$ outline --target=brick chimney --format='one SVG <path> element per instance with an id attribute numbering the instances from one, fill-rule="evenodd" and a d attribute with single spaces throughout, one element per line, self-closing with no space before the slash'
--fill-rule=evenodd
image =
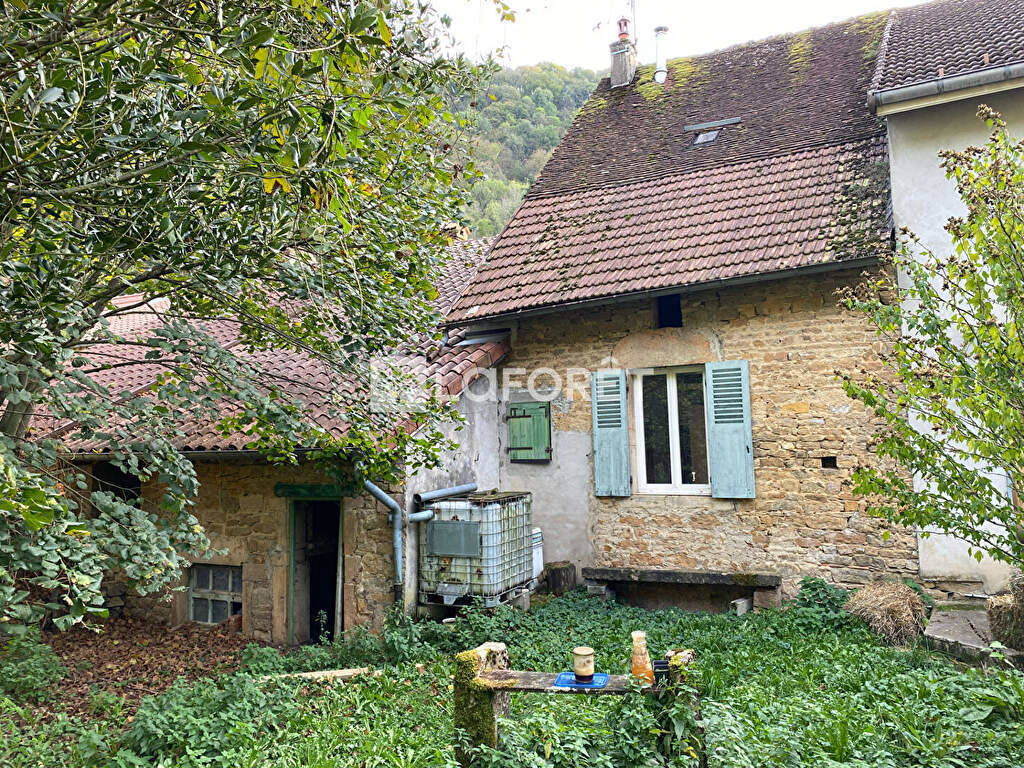
<path id="1" fill-rule="evenodd" d="M 619 39 L 610 45 L 611 59 L 611 72 L 610 79 L 612 88 L 622 87 L 632 83 L 637 69 L 637 59 L 636 48 L 629 35 L 629 19 L 621 18 L 618 23 L 619 27 Z"/>

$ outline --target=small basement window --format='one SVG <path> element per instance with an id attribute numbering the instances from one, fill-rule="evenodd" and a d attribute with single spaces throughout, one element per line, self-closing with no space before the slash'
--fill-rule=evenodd
<path id="1" fill-rule="evenodd" d="M 820 460 L 822 468 L 833 469 L 837 469 L 838 467 L 837 456 L 822 456 Z"/>
<path id="2" fill-rule="evenodd" d="M 206 624 L 216 624 L 242 612 L 242 566 L 194 564 L 190 569 L 190 581 L 189 600 L 191 621 Z"/>
<path id="3" fill-rule="evenodd" d="M 661 296 L 657 298 L 657 328 L 682 327 L 681 298 L 679 294 L 674 294 L 666 296 Z"/>

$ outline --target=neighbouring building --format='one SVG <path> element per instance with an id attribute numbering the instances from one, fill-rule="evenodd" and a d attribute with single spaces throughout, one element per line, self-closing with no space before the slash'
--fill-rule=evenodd
<path id="1" fill-rule="evenodd" d="M 470 420 L 458 433 L 461 448 L 438 469 L 406 473 L 405 482 L 382 489 L 401 507 L 401 587 L 397 596 L 394 531 L 387 507 L 367 493 L 338 487 L 335 481 L 301 458 L 298 465 L 272 465 L 249 446 L 250 438 L 243 434 L 224 435 L 213 423 L 192 424 L 186 442 L 179 446 L 196 466 L 200 487 L 194 511 L 219 555 L 191 565 L 178 590 L 159 595 L 136 596 L 113 581 L 108 588 L 108 606 L 126 615 L 177 624 L 189 620 L 214 625 L 240 613 L 242 634 L 267 642 L 290 644 L 316 639 L 322 631 L 332 635 L 357 625 L 380 626 L 387 609 L 398 599 L 411 611 L 416 599 L 417 526 L 407 523 L 404 516 L 414 508 L 413 494 L 474 480 L 497 487 L 496 447 L 477 444 L 492 438 L 486 416 L 474 417 L 478 405 L 461 392 L 482 372 L 499 361 L 508 349 L 504 341 L 466 343 L 462 331 L 450 329 L 443 342 L 425 341 L 403 357 L 401 366 L 424 384 L 438 385 Z M 116 470 L 94 444 L 70 436 L 67 445 L 71 459 L 90 468 L 93 486 L 153 502 L 160 497 L 156 487 L 140 487 L 137 479 Z M 443 316 L 471 279 L 491 241 L 481 240 L 453 245 L 451 258 L 436 286 L 438 310 Z M 292 393 L 312 409 L 331 385 L 320 365 L 298 353 L 275 351 L 262 361 L 264 368 L 286 371 L 301 385 Z M 97 376 L 110 388 L 144 390 L 153 380 L 144 368 L 125 367 Z M 119 319 L 125 333 L 137 325 L 159 326 L 166 299 Z M 135 305 L 140 297 L 122 297 L 125 306 Z"/>
<path id="2" fill-rule="evenodd" d="M 866 319 L 839 307 L 836 291 L 854 285 L 893 244 L 894 223 L 910 225 L 941 246 L 941 223 L 956 210 L 956 197 L 938 173 L 938 149 L 984 138 L 984 128 L 969 118 L 984 91 L 965 91 L 962 102 L 937 80 L 901 113 L 892 95 L 908 84 L 983 70 L 995 106 L 1016 121 L 1024 105 L 1010 84 L 1024 61 L 1024 12 L 1014 0 L 947 0 L 639 68 L 626 25 L 612 48 L 612 71 L 587 102 L 448 318 L 486 339 L 505 333 L 512 348 L 496 372 L 500 487 L 532 492 L 535 521 L 544 531 L 546 560 L 571 560 L 590 580 L 655 604 L 674 601 L 685 583 L 691 604 L 718 608 L 757 585 L 794 593 L 802 576 L 813 575 L 850 588 L 878 578 L 915 577 L 940 590 L 972 591 L 980 579 L 970 573 L 934 567 L 936 538 L 918 540 L 915 533 L 870 517 L 849 483 L 854 467 L 879 461 L 871 446 L 878 424 L 841 387 L 841 375 L 879 371 L 881 343 Z"/>
<path id="3" fill-rule="evenodd" d="M 952 245 L 944 228 L 948 219 L 966 212 L 953 183 L 946 179 L 937 154 L 944 149 L 958 150 L 986 142 L 989 130 L 976 114 L 983 103 L 1000 113 L 1012 134 L 1024 137 L 1024 1 L 979 2 L 968 0 L 950 0 L 891 12 L 884 35 L 885 42 L 871 86 L 869 102 L 876 115 L 885 118 L 888 132 L 893 221 L 898 229 L 907 228 L 917 236 L 924 247 L 935 253 L 948 253 Z M 992 593 L 1005 588 L 1009 574 L 1008 565 L 986 558 L 980 562 L 969 553 L 966 542 L 935 532 L 919 540 L 920 576 L 959 592 Z M 1006 484 L 1006 477 L 998 477 L 997 486 Z"/>

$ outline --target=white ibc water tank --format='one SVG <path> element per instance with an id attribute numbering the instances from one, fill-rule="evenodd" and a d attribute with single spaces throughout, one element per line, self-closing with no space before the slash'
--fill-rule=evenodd
<path id="1" fill-rule="evenodd" d="M 531 495 L 523 492 L 487 492 L 442 499 L 432 503 L 433 518 L 425 523 L 419 538 L 419 597 L 422 604 L 467 604 L 477 595 L 489 607 L 508 601 L 531 582 L 533 568 Z"/>
<path id="2" fill-rule="evenodd" d="M 543 571 L 544 567 L 543 538 L 543 534 L 540 528 L 534 527 L 532 530 L 532 536 L 531 540 L 532 546 L 532 563 L 533 561 L 532 575 L 533 579 L 538 580 Z"/>

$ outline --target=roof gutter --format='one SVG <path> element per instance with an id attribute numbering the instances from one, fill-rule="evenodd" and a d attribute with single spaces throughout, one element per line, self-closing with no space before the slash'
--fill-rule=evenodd
<path id="1" fill-rule="evenodd" d="M 1020 62 L 958 75 L 938 78 L 895 88 L 869 91 L 867 103 L 872 112 L 880 116 L 989 93 L 1024 86 L 1024 62 Z"/>
<path id="2" fill-rule="evenodd" d="M 475 325 L 488 325 L 583 308 L 587 308 L 677 294 L 689 294 L 741 286 L 768 280 L 774 280 L 844 270 L 870 267 L 879 263 L 876 256 L 834 261 L 797 268 L 786 269 L 686 285 L 561 302 L 544 306 L 472 318 L 463 318 L 444 324 L 456 327 L 471 327 Z"/>

